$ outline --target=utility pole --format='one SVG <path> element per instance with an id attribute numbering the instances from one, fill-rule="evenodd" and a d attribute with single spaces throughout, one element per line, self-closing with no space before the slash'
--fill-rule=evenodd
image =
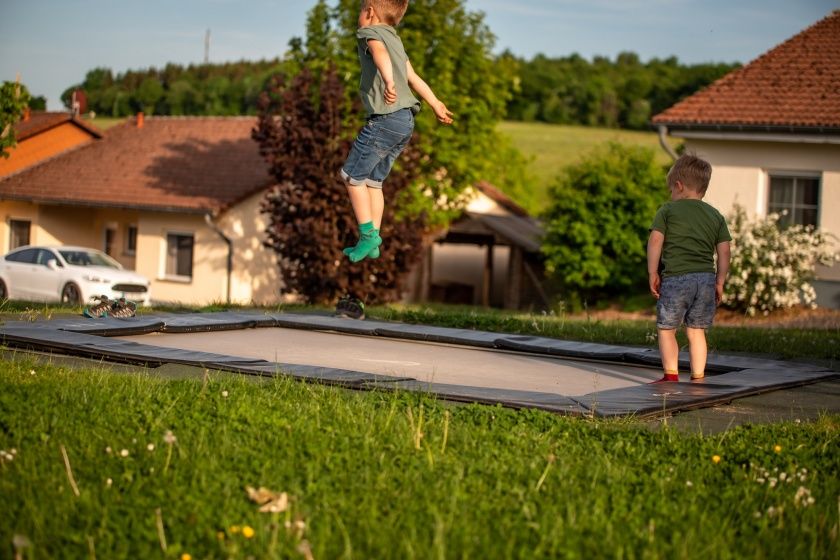
<path id="1" fill-rule="evenodd" d="M 204 59 L 204 64 L 209 64 L 209 52 L 210 46 L 211 30 L 208 28 L 206 31 L 204 46 L 205 46 Z"/>

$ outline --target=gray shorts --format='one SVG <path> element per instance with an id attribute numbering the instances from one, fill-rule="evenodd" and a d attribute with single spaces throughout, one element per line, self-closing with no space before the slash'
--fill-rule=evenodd
<path id="1" fill-rule="evenodd" d="M 409 142 L 414 129 L 414 115 L 409 107 L 389 114 L 371 116 L 355 140 L 347 159 L 341 171 L 342 178 L 352 186 L 364 186 L 381 189 L 397 158 Z"/>
<path id="2" fill-rule="evenodd" d="M 677 329 L 684 322 L 687 327 L 701 329 L 706 329 L 712 326 L 716 308 L 715 273 L 690 273 L 662 278 L 660 290 L 660 297 L 657 304 L 657 328 L 666 330 Z"/>

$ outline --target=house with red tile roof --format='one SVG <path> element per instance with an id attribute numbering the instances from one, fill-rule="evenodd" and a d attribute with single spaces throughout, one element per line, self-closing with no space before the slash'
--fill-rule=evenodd
<path id="1" fill-rule="evenodd" d="M 708 160 L 713 166 L 712 178 L 706 200 L 727 215 L 736 203 L 745 208 L 749 216 L 757 216 L 786 211 L 784 219 L 790 223 L 813 225 L 840 238 L 840 213 L 833 211 L 840 206 L 840 13 L 839 9 L 738 70 L 728 74 L 704 89 L 652 118 L 663 138 L 667 134 L 683 140 L 687 148 Z M 820 306 L 840 307 L 840 267 L 819 267 L 816 286 Z"/>
<path id="2" fill-rule="evenodd" d="M 260 212 L 260 201 L 273 182 L 251 136 L 254 117 L 144 117 L 140 114 L 94 139 L 71 146 L 54 156 L 18 168 L 0 178 L 0 212 L 5 216 L 4 229 L 0 230 L 0 249 L 3 253 L 21 244 L 22 225 L 28 226 L 26 244 L 77 245 L 103 249 L 122 264 L 150 278 L 153 300 L 197 304 L 219 301 L 275 303 L 280 300 L 281 283 L 275 253 L 261 244 L 267 221 Z M 8 161 L 15 163 L 16 153 Z"/>
<path id="3" fill-rule="evenodd" d="M 34 159 L 0 177 L 0 211 L 6 218 L 0 232 L 0 254 L 24 244 L 43 245 L 80 245 L 104 250 L 122 264 L 150 278 L 153 301 L 195 304 L 223 301 L 243 303 L 274 304 L 284 299 L 276 253 L 263 245 L 268 221 L 260 210 L 262 199 L 275 182 L 251 137 L 254 117 L 144 117 L 140 115 L 86 141 L 71 145 L 46 158 Z M 478 184 L 465 216 L 434 244 L 406 287 L 407 299 L 447 301 L 515 308 L 546 304 L 547 298 L 541 287 L 542 270 L 538 259 L 540 230 L 538 224 L 505 195 L 487 183 Z M 85 127 L 89 124 L 61 113 L 50 120 Z M 22 122 L 18 132 L 24 139 L 35 128 Z"/>

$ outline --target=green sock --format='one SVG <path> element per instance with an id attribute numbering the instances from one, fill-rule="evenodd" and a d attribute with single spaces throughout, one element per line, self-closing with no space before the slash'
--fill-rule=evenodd
<path id="1" fill-rule="evenodd" d="M 382 242 L 382 238 L 378 235 L 378 231 L 374 228 L 372 222 L 367 222 L 359 225 L 360 238 L 357 244 L 348 255 L 351 261 L 355 263 L 360 261 L 372 255 L 375 249 L 376 251 Z"/>
<path id="2" fill-rule="evenodd" d="M 373 227 L 373 222 L 367 222 L 359 226 L 360 238 L 366 233 L 372 231 L 380 239 L 379 243 L 381 244 L 381 237 L 379 237 L 379 230 Z M 378 245 L 371 250 L 367 257 L 374 259 L 379 258 L 380 252 Z M 359 245 L 351 247 L 347 247 L 343 249 L 343 253 L 349 257 L 356 248 Z M 357 260 L 352 262 L 358 262 Z"/>

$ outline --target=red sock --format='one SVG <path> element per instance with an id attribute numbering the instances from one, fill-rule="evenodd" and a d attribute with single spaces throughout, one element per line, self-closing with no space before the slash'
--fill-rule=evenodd
<path id="1" fill-rule="evenodd" d="M 664 374 L 663 378 L 662 378 L 652 383 L 674 382 L 679 382 L 679 377 L 677 372 L 669 371 L 666 370 Z"/>

